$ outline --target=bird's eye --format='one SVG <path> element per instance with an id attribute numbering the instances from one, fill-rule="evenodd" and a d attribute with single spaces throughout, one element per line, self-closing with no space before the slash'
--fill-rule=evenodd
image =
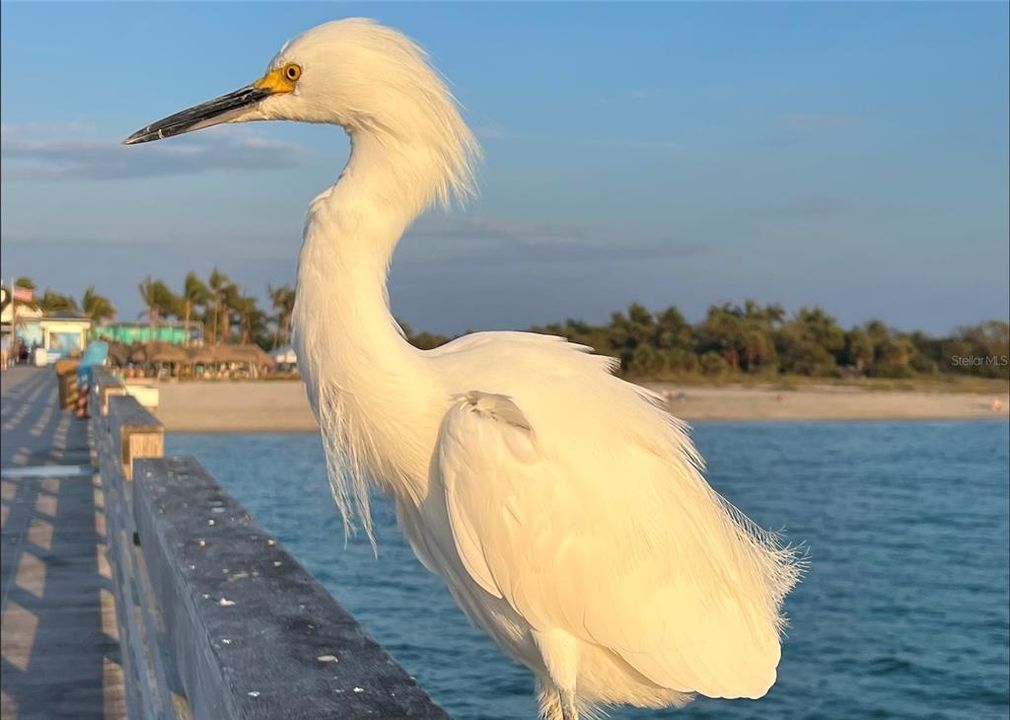
<path id="1" fill-rule="evenodd" d="M 292 82 L 297 81 L 300 77 L 302 70 L 299 65 L 293 63 L 285 66 L 283 72 L 285 77 Z"/>

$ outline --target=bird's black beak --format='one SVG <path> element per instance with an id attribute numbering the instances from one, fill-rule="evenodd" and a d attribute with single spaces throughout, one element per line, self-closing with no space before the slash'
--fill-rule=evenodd
<path id="1" fill-rule="evenodd" d="M 254 84 L 179 112 L 157 121 L 135 132 L 123 141 L 123 145 L 132 145 L 161 139 L 208 127 L 235 119 L 251 106 L 274 93 L 270 87 L 258 87 Z"/>

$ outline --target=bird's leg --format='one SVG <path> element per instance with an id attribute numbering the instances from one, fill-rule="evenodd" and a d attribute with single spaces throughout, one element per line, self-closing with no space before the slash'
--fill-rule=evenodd
<path id="1" fill-rule="evenodd" d="M 549 682 L 541 681 L 538 688 L 539 716 L 541 720 L 579 720 L 578 708 L 575 699 L 574 691 L 557 689 Z"/>
<path id="2" fill-rule="evenodd" d="M 578 709 L 576 704 L 574 691 L 570 690 L 559 690 L 559 696 L 563 720 L 578 720 L 579 716 Z"/>
<path id="3" fill-rule="evenodd" d="M 543 631 L 534 631 L 533 635 L 542 656 L 548 677 L 541 679 L 541 704 L 542 712 L 553 711 L 553 715 L 541 715 L 546 718 L 564 720 L 578 720 L 578 710 L 575 698 L 579 660 L 579 644 L 575 638 L 562 630 L 555 629 Z M 545 700 L 546 695 L 553 695 L 549 700 Z"/>
<path id="4" fill-rule="evenodd" d="M 538 684 L 538 692 L 539 716 L 540 720 L 564 720 L 560 693 L 548 681 L 542 680 Z"/>

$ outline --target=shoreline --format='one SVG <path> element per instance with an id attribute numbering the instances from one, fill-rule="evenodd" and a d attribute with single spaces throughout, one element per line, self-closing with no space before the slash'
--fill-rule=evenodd
<path id="1" fill-rule="evenodd" d="M 987 393 L 886 390 L 870 390 L 854 386 L 816 386 L 785 390 L 768 387 L 707 387 L 654 383 L 646 386 L 664 395 L 671 414 L 689 423 L 707 422 L 894 421 L 1010 420 L 1010 398 L 1007 393 Z M 300 381 L 237 381 L 205 383 L 150 382 L 159 392 L 159 403 L 155 413 L 169 432 L 211 433 L 285 433 L 314 432 L 318 429 Z"/>

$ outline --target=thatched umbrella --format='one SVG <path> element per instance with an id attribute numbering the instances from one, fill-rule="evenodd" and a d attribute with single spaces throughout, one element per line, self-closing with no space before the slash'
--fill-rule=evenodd
<path id="1" fill-rule="evenodd" d="M 260 368 L 265 367 L 273 367 L 277 364 L 274 359 L 257 345 L 253 344 L 245 344 L 241 345 L 230 346 L 238 359 L 237 362 L 244 362 Z"/>
<path id="2" fill-rule="evenodd" d="M 142 344 L 138 343 L 131 346 L 129 356 L 129 361 L 138 364 L 142 364 L 147 362 L 147 348 Z"/>
<path id="3" fill-rule="evenodd" d="M 214 347 L 210 346 L 204 346 L 200 347 L 192 347 L 188 348 L 187 352 L 190 362 L 194 364 L 214 364 L 222 361 L 218 360 L 217 354 Z"/>
<path id="4" fill-rule="evenodd" d="M 162 363 L 188 364 L 190 359 L 185 350 L 178 346 L 162 341 L 153 341 L 146 344 L 147 362 Z"/>
<path id="5" fill-rule="evenodd" d="M 194 364 L 210 365 L 229 364 L 246 365 L 252 370 L 254 375 L 262 368 L 275 366 L 276 362 L 257 345 L 249 344 L 225 345 L 190 348 L 189 353 L 190 362 Z"/>
<path id="6" fill-rule="evenodd" d="M 129 363 L 130 355 L 130 347 L 123 343 L 115 341 L 107 341 L 109 352 L 108 356 L 111 365 L 120 367 L 124 367 Z"/>

